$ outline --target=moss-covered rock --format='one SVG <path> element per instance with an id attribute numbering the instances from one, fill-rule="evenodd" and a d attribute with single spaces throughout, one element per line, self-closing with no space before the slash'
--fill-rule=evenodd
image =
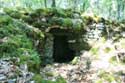
<path id="1" fill-rule="evenodd" d="M 40 58 L 40 54 L 39 54 L 35 45 L 36 41 L 35 43 L 34 41 L 39 39 L 40 43 L 44 37 L 43 33 L 37 29 L 31 27 L 27 25 L 24 24 L 26 23 L 22 23 L 17 20 L 15 20 L 10 17 L 6 15 L 0 15 L 1 19 L 0 20 L 0 26 L 1 24 L 0 29 L 0 58 L 5 57 L 15 57 L 20 58 L 19 64 L 18 62 L 17 65 L 22 64 L 28 64 L 28 67 L 30 71 L 35 72 L 36 72 L 37 69 L 37 73 L 39 71 L 41 62 Z"/>
<path id="2" fill-rule="evenodd" d="M 56 8 L 38 9 L 29 11 L 26 9 L 17 9 L 19 8 L 11 10 L 9 9 L 5 9 L 5 12 L 10 16 L 17 19 L 14 23 L 8 23 L 9 19 L 8 18 L 2 19 L 0 19 L 0 21 L 2 28 L 0 28 L 0 32 L 1 32 L 0 36 L 2 41 L 6 41 L 6 43 L 9 38 L 10 40 L 9 36 L 16 36 L 22 39 L 22 40 L 18 40 L 18 42 L 31 42 L 32 40 L 31 48 L 29 48 L 27 45 L 27 49 L 30 49 L 36 50 L 33 46 L 37 47 L 37 50 L 39 50 L 39 53 L 44 56 L 43 60 L 50 55 L 49 59 L 52 58 L 52 48 L 53 40 L 49 42 L 47 39 L 48 38 L 47 34 L 49 33 L 52 35 L 58 35 L 59 32 L 59 34 L 68 36 L 69 40 L 68 38 L 67 41 L 73 40 L 76 42 L 72 43 L 69 43 L 69 48 L 78 52 L 79 52 L 84 49 L 87 50 L 88 50 L 91 48 L 85 39 L 85 37 L 88 39 L 93 39 L 97 37 L 97 41 L 101 36 L 105 37 L 105 39 L 109 39 L 110 38 L 114 40 L 114 41 L 117 40 L 122 37 L 121 34 L 122 30 L 124 30 L 124 26 L 123 22 L 122 24 L 116 21 L 107 20 L 98 16 L 95 15 L 91 16 L 82 16 L 80 12 L 77 12 L 70 9 L 60 9 Z M 96 54 L 98 49 L 94 48 L 93 47 L 90 51 L 93 53 L 91 54 Z M 51 53 L 46 53 L 43 55 L 43 52 L 49 52 L 47 51 L 49 47 L 50 47 Z M 18 44 L 14 43 L 15 48 L 19 47 L 19 46 L 23 46 L 22 44 L 16 45 Z M 52 28 L 53 29 L 57 29 L 58 28 L 57 32 L 51 33 Z M 107 48 L 107 49 L 104 50 L 108 53 L 111 50 Z M 63 31 L 63 29 L 65 33 L 62 33 L 58 31 Z M 23 39 L 24 38 L 26 38 L 26 41 L 23 41 Z M 15 22 L 18 21 L 21 20 L 20 23 Z M 3 24 L 7 24 L 7 26 L 3 26 Z M 14 27 L 19 27 L 17 26 L 21 26 L 20 28 L 16 28 Z M 88 32 L 88 35 L 90 36 L 86 37 L 86 36 Z M 22 35 L 23 37 L 23 38 L 21 37 L 18 35 Z M 71 35 L 66 34 L 68 33 L 71 33 Z M 51 44 L 48 48 L 48 45 L 47 44 Z M 30 28 L 23 28 L 25 27 L 29 27 Z M 53 39 L 53 37 L 49 38 L 51 39 L 52 38 Z M 22 48 L 24 48 L 25 47 L 20 47 Z M 5 27 L 6 29 L 6 30 L 4 29 Z M 13 15 L 16 14 L 18 15 Z M 100 34 L 97 33 L 99 32 Z M 52 61 L 51 59 L 50 62 Z M 99 31 L 100 29 L 100 33 Z M 90 31 L 90 35 L 89 33 Z M 3 35 L 4 33 L 4 37 Z"/>
<path id="3" fill-rule="evenodd" d="M 30 11 L 33 11 L 31 9 L 19 8 L 14 8 L 12 9 L 8 8 L 4 8 L 4 12 L 14 18 L 18 19 L 22 19 L 27 17 L 28 14 L 29 16 Z"/>
<path id="4" fill-rule="evenodd" d="M 19 11 L 15 10 L 17 11 L 6 9 L 5 12 L 12 17 L 18 19 L 20 19 L 38 28 L 39 28 L 44 31 L 49 27 L 52 27 L 56 25 L 60 26 L 57 28 L 61 28 L 59 27 L 66 29 L 76 29 L 77 31 L 77 28 L 85 28 L 83 27 L 82 27 L 82 23 L 74 22 L 72 21 L 76 19 L 76 18 L 75 14 L 78 13 L 69 9 L 65 10 L 65 9 L 46 8 L 48 9 L 38 9 L 31 12 L 27 12 L 25 11 L 23 12 Z M 78 14 L 79 16 L 76 17 L 80 17 L 80 15 Z"/>

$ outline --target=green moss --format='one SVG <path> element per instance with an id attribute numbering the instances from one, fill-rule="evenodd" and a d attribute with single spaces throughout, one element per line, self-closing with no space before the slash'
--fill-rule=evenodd
<path id="1" fill-rule="evenodd" d="M 19 8 L 14 8 L 12 9 L 8 8 L 4 8 L 4 12 L 5 12 L 10 16 L 17 19 L 20 19 L 28 15 L 30 11 L 29 9 Z"/>
<path id="2" fill-rule="evenodd" d="M 70 18 L 67 18 L 63 19 L 63 21 L 62 26 L 65 27 L 69 28 L 72 27 L 72 20 Z"/>
<path id="3" fill-rule="evenodd" d="M 33 78 L 34 81 L 35 79 L 35 83 L 67 83 L 64 78 L 63 78 L 60 76 L 58 77 L 56 81 L 47 80 L 43 79 L 41 75 L 39 74 L 35 74 Z"/>
<path id="4" fill-rule="evenodd" d="M 59 26 L 59 28 L 70 29 L 81 30 L 82 26 L 82 24 L 78 22 L 77 23 L 73 23 L 74 16 L 73 18 L 74 13 L 75 13 L 77 12 L 73 11 L 70 9 L 51 8 L 48 8 L 44 9 L 38 9 L 31 11 L 27 11 L 25 8 L 24 10 L 20 9 L 19 10 L 17 9 L 7 9 L 5 10 L 7 14 L 14 18 L 22 20 L 35 27 L 39 28 L 44 31 L 47 29 L 45 28 L 52 27 L 55 25 Z M 44 18 L 47 20 L 45 21 L 41 20 Z M 79 13 L 78 11 L 77 13 Z"/>
<path id="5" fill-rule="evenodd" d="M 33 55 L 35 56 L 31 56 L 29 61 L 27 61 L 28 66 L 29 70 L 29 71 L 37 73 L 41 72 L 40 71 L 40 66 L 41 68 L 40 64 L 42 64 L 39 56 L 37 55 Z"/>
<path id="6" fill-rule="evenodd" d="M 29 49 L 31 50 L 32 48 L 32 44 L 28 38 L 26 37 L 24 36 L 26 35 L 14 35 L 16 36 L 13 35 L 9 37 L 8 37 L 5 42 L 4 41 L 1 45 L 0 43 L 0 54 L 1 58 L 3 55 L 4 57 L 11 56 L 19 56 L 23 54 L 24 50 L 18 50 L 22 48 Z"/>
<path id="7" fill-rule="evenodd" d="M 71 60 L 71 64 L 76 65 L 78 63 L 79 59 L 79 57 L 74 57 L 72 61 Z"/>
<path id="8" fill-rule="evenodd" d="M 6 12 L 9 16 L 14 10 L 15 9 L 6 8 L 4 8 L 4 12 Z"/>
<path id="9" fill-rule="evenodd" d="M 6 37 L 12 35 L 21 34 L 23 32 L 18 28 L 17 28 L 13 25 L 11 24 L 9 24 L 5 26 L 1 26 L 0 31 L 0 38 Z"/>
<path id="10" fill-rule="evenodd" d="M 114 73 L 110 72 L 107 72 L 103 70 L 100 70 L 98 76 L 99 76 L 101 80 L 100 79 L 99 83 L 103 83 L 101 82 L 104 81 L 102 82 L 107 81 L 108 83 L 115 82 L 119 83 L 121 81 L 116 79 L 120 79 L 120 78 L 115 76 Z M 97 83 L 98 83 L 98 82 L 97 81 Z"/>
<path id="11" fill-rule="evenodd" d="M 21 13 L 17 11 L 13 11 L 10 15 L 12 17 L 18 19 L 20 19 L 22 15 Z"/>
<path id="12" fill-rule="evenodd" d="M 1 24 L 4 24 L 0 26 L 0 58 L 5 57 L 16 57 L 20 58 L 20 62 L 16 64 L 19 64 L 17 65 L 24 64 L 28 64 L 28 67 L 29 71 L 30 71 L 38 73 L 40 68 L 41 61 L 39 55 L 34 46 L 32 41 L 34 41 L 34 39 L 38 39 L 38 37 L 40 41 L 42 39 L 44 35 L 43 34 L 39 29 L 34 29 L 36 28 L 31 29 L 24 27 L 15 22 L 10 18 L 9 19 L 11 20 L 8 20 L 8 17 L 4 16 L 1 16 L 2 20 L 1 18 Z M 7 23 L 6 26 L 4 23 Z"/>
<path id="13" fill-rule="evenodd" d="M 104 49 L 105 53 L 109 53 L 111 50 L 111 48 L 107 47 Z"/>
<path id="14" fill-rule="evenodd" d="M 8 23 L 12 21 L 11 18 L 5 15 L 0 15 L 0 26 L 1 26 L 5 24 L 7 25 Z"/>
<path id="15" fill-rule="evenodd" d="M 109 61 L 111 63 L 116 65 L 119 64 L 124 64 L 125 62 L 125 58 L 123 57 L 122 59 L 118 57 L 114 56 L 110 58 Z M 117 58 L 118 58 L 118 59 L 117 60 Z"/>
<path id="16" fill-rule="evenodd" d="M 73 29 L 77 30 L 81 30 L 82 26 L 82 24 L 78 22 L 73 25 Z"/>
<path id="17" fill-rule="evenodd" d="M 72 18 L 73 16 L 73 12 L 75 12 L 71 10 L 73 9 L 67 9 L 63 11 L 66 13 L 66 16 Z"/>
<path id="18" fill-rule="evenodd" d="M 24 16 L 23 15 L 22 20 L 30 24 L 32 24 L 34 22 L 34 18 L 33 20 L 30 16 Z"/>
<path id="19" fill-rule="evenodd" d="M 92 47 L 94 48 L 90 48 L 92 49 L 90 50 L 93 55 L 97 55 L 98 53 L 99 48 Z"/>
<path id="20" fill-rule="evenodd" d="M 55 83 L 67 83 L 65 79 L 63 77 L 59 76 Z"/>
<path id="21" fill-rule="evenodd" d="M 114 56 L 110 58 L 109 61 L 111 63 L 117 63 L 116 56 Z"/>
<path id="22" fill-rule="evenodd" d="M 20 60 L 20 63 L 19 61 L 18 65 L 23 64 L 27 64 L 28 66 L 28 70 L 35 73 L 39 73 L 40 69 L 40 67 L 41 61 L 39 56 L 36 52 L 35 54 L 35 51 L 31 50 L 28 51 L 26 50 L 24 51 L 25 53 L 23 55 L 19 56 Z M 28 52 L 30 51 L 30 53 Z"/>
<path id="23" fill-rule="evenodd" d="M 52 25 L 61 25 L 63 22 L 63 18 L 53 17 L 52 17 L 50 21 L 49 19 L 49 23 Z"/>
<path id="24" fill-rule="evenodd" d="M 46 72 L 46 74 L 45 72 L 46 76 L 54 76 L 54 73 L 52 72 Z"/>
<path id="25" fill-rule="evenodd" d="M 56 25 L 61 26 L 65 28 L 71 28 L 73 24 L 72 23 L 72 19 L 68 18 L 63 18 L 59 17 L 61 18 L 57 17 L 52 17 L 49 21 L 49 22 L 51 25 L 50 26 Z"/>
<path id="26" fill-rule="evenodd" d="M 43 78 L 42 77 L 40 74 L 36 74 L 35 76 L 34 74 L 33 80 L 35 80 L 35 83 L 42 83 Z"/>
<path id="27" fill-rule="evenodd" d="M 98 80 L 97 79 L 95 83 L 103 83 L 103 80 L 101 79 Z"/>
<path id="28" fill-rule="evenodd" d="M 67 17 L 66 11 L 65 13 L 64 10 L 57 9 L 57 11 L 55 12 L 58 17 L 63 17 L 63 18 Z"/>

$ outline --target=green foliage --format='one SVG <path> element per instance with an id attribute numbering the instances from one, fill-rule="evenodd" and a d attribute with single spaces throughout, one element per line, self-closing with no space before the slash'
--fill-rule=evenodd
<path id="1" fill-rule="evenodd" d="M 1 16 L 2 19 L 0 19 L 1 20 L 1 24 L 4 24 L 0 26 L 0 58 L 3 57 L 16 57 L 20 58 L 20 62 L 16 64 L 19 64 L 17 65 L 22 64 L 28 64 L 29 71 L 35 72 L 39 72 L 40 66 L 41 61 L 38 53 L 36 50 L 36 48 L 34 48 L 32 40 L 29 37 L 27 33 L 28 33 L 32 34 L 34 38 L 33 39 L 37 38 L 36 37 L 36 36 L 41 38 L 42 37 L 43 39 L 43 33 L 42 33 L 37 29 L 33 29 L 33 31 L 31 31 L 23 27 L 23 29 L 20 25 L 19 27 L 15 22 L 13 22 L 11 18 L 8 18 L 8 16 Z M 4 23 L 7 23 L 6 26 Z M 26 31 L 28 30 L 28 32 Z"/>
<path id="2" fill-rule="evenodd" d="M 54 12 L 55 16 L 65 18 L 69 17 L 67 18 L 72 18 L 73 16 L 73 11 L 70 9 L 68 9 L 64 10 L 66 9 L 64 9 L 58 8 L 54 9 Z"/>
<path id="3" fill-rule="evenodd" d="M 0 27 L 0 38 L 8 37 L 9 36 L 13 36 L 18 34 L 19 35 L 23 33 L 19 28 L 17 28 L 13 25 L 9 23 L 7 26 L 4 26 L 4 25 Z"/>
<path id="4" fill-rule="evenodd" d="M 82 7 L 83 6 L 81 9 L 81 11 L 85 12 L 87 9 L 88 7 L 89 9 L 90 4 L 90 0 L 84 0 L 83 3 Z"/>
<path id="5" fill-rule="evenodd" d="M 27 49 L 32 49 L 32 44 L 29 39 L 26 39 L 28 38 L 24 36 L 26 35 L 16 35 L 14 36 L 7 37 L 6 41 L 1 44 L 0 45 L 0 49 L 1 55 L 0 53 L 1 58 L 3 55 L 4 57 L 11 56 L 18 56 L 22 55 L 24 50 L 19 50 L 24 48 Z"/>
<path id="6" fill-rule="evenodd" d="M 36 83 L 66 83 L 65 79 L 60 76 L 58 77 L 56 81 L 46 80 L 45 80 L 41 77 L 43 76 L 39 74 L 35 74 L 33 78 L 33 81 L 34 79 Z"/>
<path id="7" fill-rule="evenodd" d="M 74 57 L 74 58 L 71 62 L 71 64 L 76 65 L 78 63 L 79 59 L 79 57 Z"/>
<path id="8" fill-rule="evenodd" d="M 63 10 L 57 9 L 56 12 L 55 12 L 58 17 L 64 17 L 64 18 L 68 16 L 66 14 L 68 13 L 63 11 L 65 10 Z"/>
<path id="9" fill-rule="evenodd" d="M 65 28 L 69 29 L 67 28 L 71 29 L 73 27 L 74 29 L 78 29 L 81 28 L 81 24 L 79 23 L 74 24 L 76 26 L 73 26 L 73 24 L 72 20 L 74 19 L 68 18 L 56 17 L 52 17 L 52 19 L 50 19 L 49 23 L 52 25 L 56 25 L 60 26 L 64 28 Z"/>
<path id="10" fill-rule="evenodd" d="M 51 25 L 61 25 L 63 22 L 63 18 L 53 17 L 52 18 L 49 22 Z"/>
<path id="11" fill-rule="evenodd" d="M 98 53 L 99 48 L 93 47 L 94 48 L 90 48 L 92 49 L 90 50 L 93 55 L 97 55 Z"/>
<path id="12" fill-rule="evenodd" d="M 5 12 L 12 17 L 18 19 L 22 20 L 33 26 L 38 28 L 43 31 L 46 29 L 46 28 L 55 26 L 55 25 L 65 29 L 66 27 L 66 29 L 70 29 L 81 30 L 82 27 L 83 29 L 82 24 L 82 23 L 78 21 L 79 20 L 78 19 L 74 19 L 74 17 L 73 17 L 76 12 L 71 10 L 72 9 L 62 9 L 54 8 L 38 9 L 30 11 L 27 11 L 25 8 L 24 11 L 20 9 L 19 10 L 15 8 L 14 10 L 10 9 L 5 9 Z M 73 23 L 73 20 L 77 20 L 75 23 L 75 21 Z M 77 12 L 78 14 L 81 12 Z"/>
<path id="13" fill-rule="evenodd" d="M 0 15 L 0 26 L 1 26 L 5 24 L 7 25 L 8 23 L 12 21 L 11 18 L 5 15 Z"/>
<path id="14" fill-rule="evenodd" d="M 43 78 L 42 77 L 40 74 L 35 74 L 33 78 L 34 81 L 35 79 L 35 83 L 42 83 Z"/>
<path id="15" fill-rule="evenodd" d="M 39 73 L 40 66 L 41 62 L 39 55 L 33 51 L 31 52 L 32 54 L 33 55 L 30 54 L 29 56 L 26 50 L 25 51 L 25 55 L 23 55 L 19 56 L 20 60 L 20 63 L 19 61 L 18 65 L 23 64 L 27 64 L 28 66 L 28 70 L 35 73 Z"/>
<path id="16" fill-rule="evenodd" d="M 58 4 L 54 4 L 58 6 L 55 8 L 70 8 L 70 10 L 75 10 L 79 11 L 86 12 L 90 13 L 90 11 L 93 13 L 98 15 L 101 16 L 112 19 L 115 20 L 113 19 L 123 20 L 125 16 L 124 15 L 125 7 L 124 0 L 98 0 L 95 1 L 91 0 L 63 0 L 65 1 L 61 0 L 52 0 L 52 1 L 56 1 L 54 2 Z M 19 6 L 18 7 L 30 8 L 34 9 L 43 8 L 50 8 L 52 4 L 51 5 L 51 1 L 44 0 L 31 0 L 33 1 L 25 0 L 14 0 L 16 1 L 10 0 L 2 0 L 0 6 L 2 7 L 6 7 L 11 8 Z M 60 14 L 57 15 L 65 17 L 68 16 L 66 15 L 71 16 L 69 13 L 69 15 L 59 10 L 55 12 Z M 106 13 L 108 14 L 105 14 Z"/>
<path id="17" fill-rule="evenodd" d="M 114 82 L 121 83 L 119 82 L 121 81 L 116 79 L 121 79 L 113 74 L 115 73 L 107 72 L 104 70 L 100 70 L 98 73 L 98 75 L 100 79 L 95 82 L 98 83 L 103 83 L 104 81 L 108 83 L 110 83 Z"/>
<path id="18" fill-rule="evenodd" d="M 104 71 L 100 71 L 100 73 L 99 77 L 104 79 L 105 80 L 106 80 L 111 83 L 111 82 L 115 80 L 115 79 L 112 74 L 108 74 L 110 73 Z"/>
<path id="19" fill-rule="evenodd" d="M 31 10 L 27 8 L 28 9 L 20 8 L 16 8 L 18 7 L 12 9 L 8 8 L 4 8 L 4 12 L 5 12 L 10 16 L 17 19 L 26 18 L 29 13 L 27 13 L 31 11 Z"/>
<path id="20" fill-rule="evenodd" d="M 101 79 L 98 80 L 97 79 L 95 83 L 103 83 L 103 80 Z"/>
<path id="21" fill-rule="evenodd" d="M 109 62 L 113 64 L 117 64 L 115 65 L 120 64 L 124 64 L 125 62 L 125 57 L 124 56 L 118 57 L 118 55 L 116 56 L 114 56 L 109 59 Z"/>
<path id="22" fill-rule="evenodd" d="M 113 63 L 116 64 L 117 62 L 116 56 L 114 56 L 110 58 L 109 61 L 109 62 L 113 64 Z"/>
<path id="23" fill-rule="evenodd" d="M 12 17 L 19 19 L 21 17 L 21 13 L 19 13 L 19 11 L 8 9 L 10 8 L 5 8 L 4 10 L 6 13 Z"/>
<path id="24" fill-rule="evenodd" d="M 109 53 L 111 50 L 111 48 L 107 47 L 103 50 L 107 53 Z"/>
<path id="25" fill-rule="evenodd" d="M 66 83 L 66 80 L 60 76 L 59 77 L 56 81 L 55 83 Z"/>
<path id="26" fill-rule="evenodd" d="M 44 80 L 43 79 L 41 83 L 67 83 L 65 80 L 65 79 L 60 76 L 59 75 L 59 79 L 58 77 L 56 81 Z"/>
<path id="27" fill-rule="evenodd" d="M 72 27 L 72 20 L 70 18 L 67 18 L 63 19 L 62 27 L 63 26 L 64 27 L 68 27 L 68 28 Z"/>
<path id="28" fill-rule="evenodd" d="M 37 55 L 33 56 L 32 55 L 29 59 L 29 61 L 27 61 L 28 66 L 29 70 L 29 71 L 37 73 L 41 72 L 40 71 L 40 69 L 41 65 L 40 67 L 41 62 L 40 57 Z"/>

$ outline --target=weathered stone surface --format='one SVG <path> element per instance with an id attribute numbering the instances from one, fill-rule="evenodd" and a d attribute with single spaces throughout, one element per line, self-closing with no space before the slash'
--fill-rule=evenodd
<path id="1" fill-rule="evenodd" d="M 44 45 L 43 53 L 42 52 L 43 62 L 45 62 L 45 65 L 46 63 L 52 63 L 53 62 L 53 36 L 51 34 L 48 34 L 45 40 L 45 45 Z M 44 64 L 44 63 L 43 63 Z"/>
<path id="2" fill-rule="evenodd" d="M 13 61 L 12 62 L 10 58 L 2 58 L 4 59 L 0 59 L 0 82 L 2 82 L 15 83 L 15 82 L 18 83 L 30 82 L 31 78 L 32 80 L 33 74 L 34 73 L 29 72 L 27 68 L 27 65 L 25 64 L 20 66 L 20 67 L 16 65 L 15 64 Z M 23 65 L 23 69 L 22 67 Z"/>

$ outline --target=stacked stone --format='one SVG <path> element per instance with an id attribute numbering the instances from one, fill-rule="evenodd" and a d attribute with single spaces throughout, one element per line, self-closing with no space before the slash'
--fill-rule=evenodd
<path id="1" fill-rule="evenodd" d="M 4 82 L 11 83 L 23 83 L 30 82 L 31 78 L 33 77 L 33 73 L 29 72 L 28 73 L 27 65 L 26 64 L 22 65 L 19 66 L 21 67 L 16 66 L 14 62 L 8 58 L 4 59 L 1 59 L 0 62 L 0 83 L 6 83 Z M 14 61 L 17 60 L 19 60 L 15 58 Z"/>
<path id="2" fill-rule="evenodd" d="M 50 34 L 48 34 L 46 40 L 45 40 L 46 43 L 44 47 L 44 50 L 42 55 L 43 55 L 44 61 L 43 62 L 45 62 L 45 65 L 46 63 L 52 63 L 53 62 L 53 36 Z M 44 63 L 43 63 L 44 64 Z"/>
<path id="3" fill-rule="evenodd" d="M 98 40 L 102 35 L 102 33 L 104 29 L 104 24 L 102 23 L 97 23 L 99 24 L 93 23 L 95 24 L 89 25 L 89 28 L 87 30 L 87 34 L 86 32 L 85 38 L 88 40 Z"/>

